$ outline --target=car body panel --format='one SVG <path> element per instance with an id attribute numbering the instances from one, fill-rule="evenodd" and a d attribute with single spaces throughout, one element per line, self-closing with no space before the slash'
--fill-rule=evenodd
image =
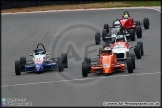
<path id="1" fill-rule="evenodd" d="M 99 63 L 101 64 L 96 64 L 92 66 L 91 67 L 91 72 L 94 73 L 99 70 L 100 71 L 104 74 L 109 74 L 115 72 L 116 69 L 120 69 L 125 70 L 126 69 L 126 65 L 123 63 L 119 63 L 117 60 L 116 54 L 112 53 L 113 52 L 109 53 L 105 53 L 102 49 L 102 53 L 100 55 Z"/>
<path id="2" fill-rule="evenodd" d="M 124 26 L 127 31 L 131 28 L 135 30 L 136 30 L 135 22 L 134 21 L 132 17 L 130 17 L 127 19 L 120 18 L 120 23 L 121 21 L 122 26 Z"/>

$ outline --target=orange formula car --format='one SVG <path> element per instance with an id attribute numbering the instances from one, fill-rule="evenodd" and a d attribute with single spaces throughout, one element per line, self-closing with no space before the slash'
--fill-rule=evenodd
<path id="1" fill-rule="evenodd" d="M 99 56 L 99 62 L 95 64 L 90 63 L 92 62 L 90 58 L 89 57 L 85 57 L 85 59 L 82 63 L 82 75 L 83 77 L 87 77 L 88 75 L 88 73 L 94 73 L 98 72 L 96 73 L 100 72 L 104 74 L 109 74 L 115 72 L 115 71 L 120 69 L 121 70 L 126 70 L 127 67 L 128 73 L 133 73 L 133 66 L 131 57 L 127 57 L 126 62 L 118 62 L 117 59 L 116 54 L 113 53 L 111 48 L 109 47 L 105 47 L 98 56 Z"/>

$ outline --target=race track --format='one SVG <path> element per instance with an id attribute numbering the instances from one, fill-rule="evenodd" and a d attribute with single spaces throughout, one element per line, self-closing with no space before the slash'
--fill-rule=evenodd
<path id="1" fill-rule="evenodd" d="M 33 13 L 28 14 L 2 15 L 2 45 L 2 71 L 1 69 L 2 81 L 1 86 L 3 98 L 24 98 L 34 106 L 103 106 L 103 101 L 110 102 L 128 101 L 131 102 L 161 102 L 161 82 L 161 70 L 160 68 L 161 64 L 160 60 L 161 56 L 161 25 L 160 12 L 150 9 L 126 9 L 135 21 L 142 21 L 146 16 L 150 21 L 150 29 L 145 30 L 142 26 L 143 37 L 139 39 L 134 42 L 129 43 L 136 46 L 137 41 L 143 41 L 144 47 L 144 56 L 140 59 L 136 60 L 136 68 L 133 74 L 129 74 L 127 71 L 115 73 L 109 76 L 101 75 L 95 75 L 89 74 L 87 78 L 83 78 L 81 72 L 81 63 L 86 55 L 92 58 L 96 58 L 98 53 L 98 48 L 102 47 L 102 45 L 95 45 L 94 35 L 97 31 L 101 32 L 105 23 L 108 23 L 111 27 L 113 22 L 116 18 L 120 18 L 126 10 L 119 9 L 115 10 L 101 10 L 62 12 Z M 31 73 L 23 73 L 19 76 L 16 76 L 14 67 L 15 60 L 18 60 L 21 56 L 25 56 L 29 60 L 32 58 L 28 55 L 32 53 L 38 43 L 43 43 L 52 57 L 57 57 L 64 52 L 69 52 L 69 68 L 63 70 L 64 72 L 51 71 L 40 74 Z"/>

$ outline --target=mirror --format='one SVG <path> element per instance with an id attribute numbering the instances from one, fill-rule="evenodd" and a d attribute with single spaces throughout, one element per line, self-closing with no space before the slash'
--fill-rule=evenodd
<path id="1" fill-rule="evenodd" d="M 49 55 L 49 53 L 46 53 L 46 55 Z"/>
<path id="2" fill-rule="evenodd" d="M 132 46 L 129 47 L 130 49 L 134 47 Z"/>
<path id="3" fill-rule="evenodd" d="M 30 56 L 33 56 L 33 54 L 30 54 Z"/>

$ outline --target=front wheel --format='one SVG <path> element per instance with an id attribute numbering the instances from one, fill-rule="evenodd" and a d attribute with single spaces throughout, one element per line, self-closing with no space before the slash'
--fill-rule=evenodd
<path id="1" fill-rule="evenodd" d="M 83 77 L 87 77 L 88 75 L 88 69 L 86 61 L 83 61 L 82 64 L 82 75 Z"/>
<path id="2" fill-rule="evenodd" d="M 64 67 L 62 62 L 62 58 L 61 57 L 57 57 L 58 70 L 59 72 L 64 71 Z"/>
<path id="3" fill-rule="evenodd" d="M 141 52 L 140 45 L 138 43 L 135 47 L 134 51 L 136 55 L 137 59 L 141 59 Z"/>
<path id="4" fill-rule="evenodd" d="M 95 41 L 96 45 L 99 45 L 100 43 L 100 33 L 96 33 L 95 36 Z"/>
<path id="5" fill-rule="evenodd" d="M 91 73 L 91 58 L 89 57 L 85 57 L 85 60 L 87 64 L 88 69 L 88 73 Z"/>
<path id="6" fill-rule="evenodd" d="M 25 71 L 26 59 L 26 57 L 20 57 L 20 63 L 22 72 L 23 71 Z"/>
<path id="7" fill-rule="evenodd" d="M 131 57 L 132 61 L 133 68 L 134 70 L 136 66 L 135 65 L 135 55 L 133 53 L 129 53 L 129 57 Z"/>
<path id="8" fill-rule="evenodd" d="M 150 24 L 149 23 L 149 19 L 148 18 L 144 18 L 143 20 L 144 26 L 145 29 L 149 29 Z"/>
<path id="9" fill-rule="evenodd" d="M 140 45 L 141 53 L 142 57 L 144 54 L 143 43 L 144 42 L 140 41 L 136 43 Z"/>
<path id="10" fill-rule="evenodd" d="M 15 62 L 15 74 L 17 75 L 21 75 L 21 69 L 20 71 L 21 66 L 20 65 L 20 61 L 18 60 L 16 61 Z"/>
<path id="11" fill-rule="evenodd" d="M 132 61 L 131 57 L 127 57 L 126 63 L 127 61 L 127 67 L 128 73 L 133 73 L 133 68 Z"/>

